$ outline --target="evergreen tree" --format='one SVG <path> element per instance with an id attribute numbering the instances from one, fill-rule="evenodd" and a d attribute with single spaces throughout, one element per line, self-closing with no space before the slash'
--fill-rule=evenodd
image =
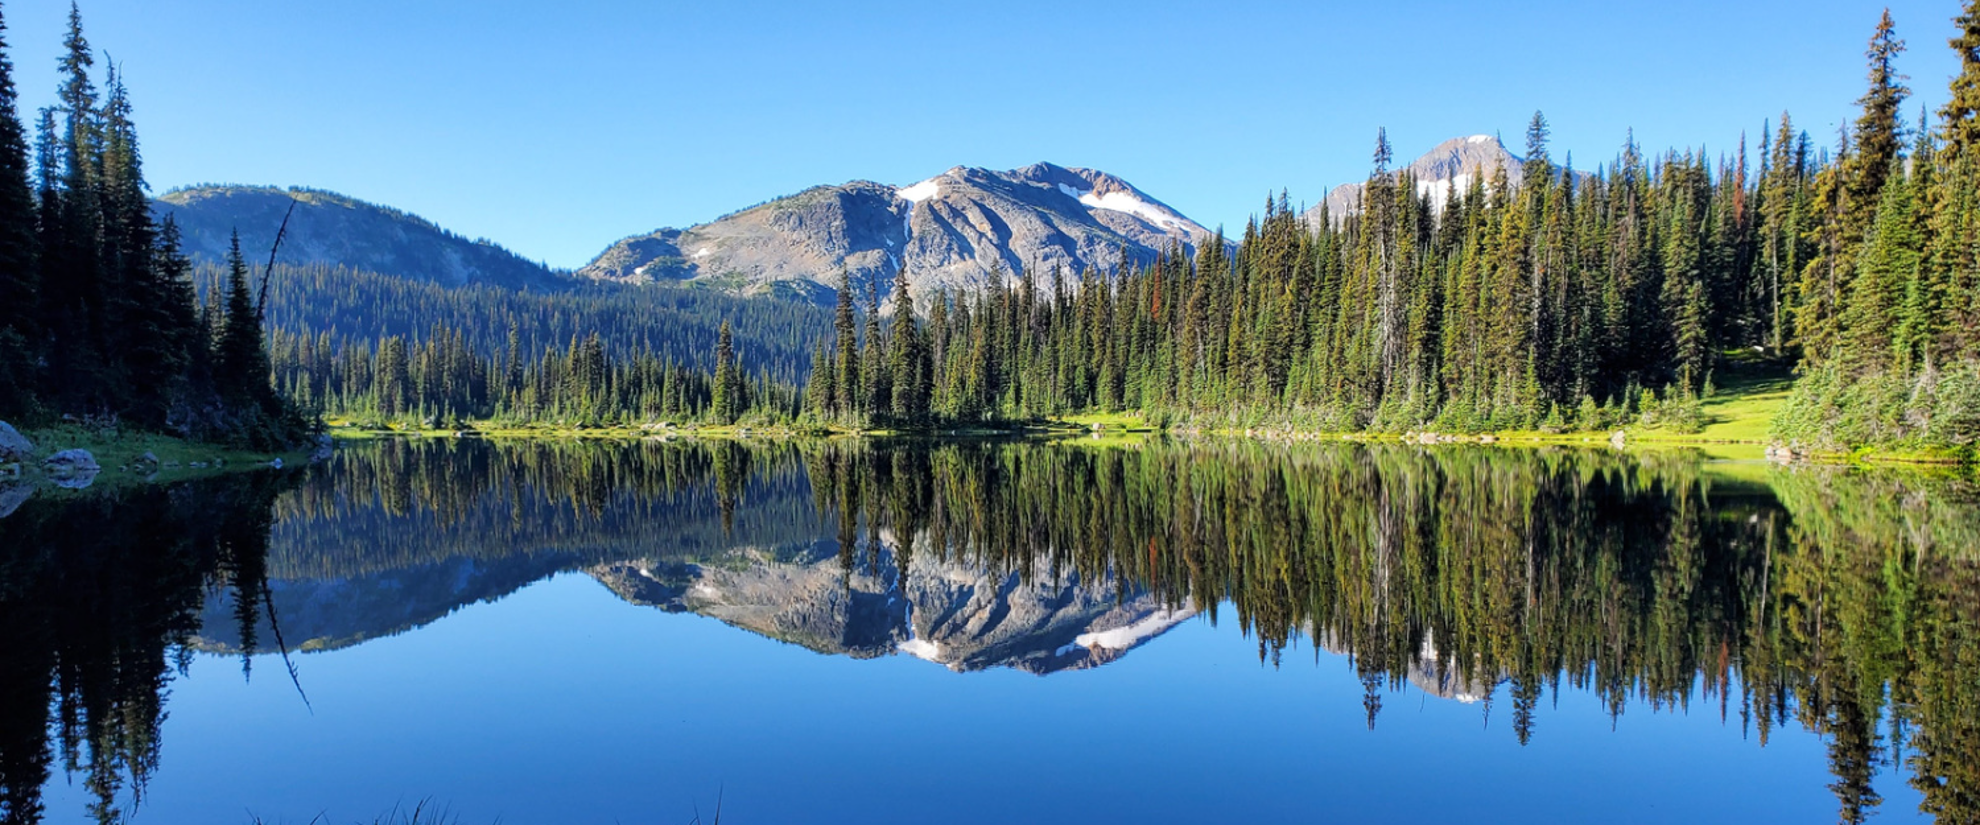
<path id="1" fill-rule="evenodd" d="M 877 282 L 869 287 L 864 336 L 861 344 L 859 373 L 863 381 L 859 398 L 860 413 L 869 417 L 887 414 L 892 399 L 891 376 L 886 367 L 886 351 L 881 332 L 879 289 Z"/>
<path id="2" fill-rule="evenodd" d="M 711 415 L 718 424 L 733 424 L 742 410 L 743 383 L 736 365 L 731 327 L 725 321 L 720 329 L 716 351 Z"/>
<path id="3" fill-rule="evenodd" d="M 836 286 L 836 303 L 834 316 L 835 348 L 834 365 L 836 373 L 834 384 L 837 391 L 833 395 L 836 401 L 834 411 L 841 416 L 854 415 L 861 411 L 863 386 L 859 361 L 857 331 L 854 310 L 854 296 L 848 271 L 841 268 Z"/>
<path id="4" fill-rule="evenodd" d="M 1854 151 L 1847 165 L 1848 177 L 1846 216 L 1847 237 L 1854 241 L 1861 239 L 1868 230 L 1884 183 L 1888 180 L 1903 147 L 1903 130 L 1900 107 L 1909 94 L 1893 64 L 1905 48 L 1904 41 L 1896 38 L 1892 19 L 1887 8 L 1880 19 L 1866 52 L 1869 64 L 1869 90 L 1857 101 L 1863 109 L 1855 125 L 1853 136 Z"/>
<path id="5" fill-rule="evenodd" d="M 223 321 L 220 337 L 215 345 L 218 385 L 228 400 L 245 407 L 262 408 L 269 394 L 267 390 L 269 369 L 260 322 L 255 318 L 254 302 L 248 283 L 248 271 L 240 248 L 238 232 L 231 235 L 227 263 L 227 279 Z"/>
<path id="6" fill-rule="evenodd" d="M 923 422 L 928 412 L 930 387 L 930 359 L 915 311 L 906 269 L 903 265 L 896 273 L 892 302 L 894 313 L 893 331 L 889 357 L 892 390 L 891 411 L 896 418 L 911 423 Z"/>
<path id="7" fill-rule="evenodd" d="M 34 410 L 40 331 L 37 315 L 39 308 L 39 272 L 36 204 L 30 178 L 29 151 L 25 129 L 20 115 L 12 65 L 5 41 L 4 12 L 0 12 L 0 416 L 17 416 Z"/>

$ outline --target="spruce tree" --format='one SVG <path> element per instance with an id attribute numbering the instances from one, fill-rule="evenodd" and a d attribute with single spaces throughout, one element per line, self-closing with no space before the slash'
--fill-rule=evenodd
<path id="1" fill-rule="evenodd" d="M 1882 188 L 1902 150 L 1903 136 L 1900 108 L 1910 92 L 1893 65 L 1905 48 L 1904 41 L 1896 38 L 1892 19 L 1887 8 L 1880 19 L 1866 52 L 1869 64 L 1869 88 L 1858 101 L 1862 109 L 1853 132 L 1854 151 L 1848 165 L 1848 196 L 1846 228 L 1852 240 L 1861 239 L 1869 229 Z"/>
<path id="2" fill-rule="evenodd" d="M 1948 41 L 1960 59 L 1960 70 L 1950 84 L 1950 96 L 1941 113 L 1944 121 L 1944 137 L 1949 153 L 1962 154 L 1980 145 L 1980 0 L 1968 0 L 1961 14 L 1954 21 L 1959 30 L 1957 36 Z"/>
<path id="3" fill-rule="evenodd" d="M 0 12 L 0 416 L 17 416 L 34 410 L 38 354 L 40 347 L 38 246 L 36 205 L 30 177 L 29 152 L 25 129 L 18 108 L 18 95 L 13 79 L 13 67 L 5 41 L 4 12 Z"/>
<path id="4" fill-rule="evenodd" d="M 283 434 L 280 425 L 282 408 L 270 382 L 270 367 L 261 326 L 247 281 L 248 274 L 236 231 L 231 237 L 227 263 L 228 272 L 222 331 L 215 349 L 217 390 L 236 420 L 234 439 L 258 446 L 280 446 Z"/>
<path id="5" fill-rule="evenodd" d="M 1960 70 L 1951 83 L 1951 95 L 1942 113 L 1944 145 L 1939 151 L 1933 203 L 1930 265 L 1941 287 L 1936 332 L 1925 341 L 1928 361 L 1942 363 L 1963 357 L 1971 360 L 1980 349 L 1980 240 L 1980 171 L 1980 0 L 1970 0 L 1955 22 L 1960 31 L 1949 43 L 1960 58 Z"/>
<path id="6" fill-rule="evenodd" d="M 891 411 L 896 418 L 909 423 L 920 423 L 927 415 L 929 390 L 928 359 L 923 333 L 919 328 L 905 266 L 897 270 L 892 300 L 894 311 L 893 331 L 889 357 L 892 390 Z"/>
<path id="7" fill-rule="evenodd" d="M 836 390 L 834 412 L 840 416 L 855 415 L 860 411 L 862 386 L 854 305 L 855 298 L 848 271 L 842 268 L 836 283 L 836 301 L 834 319 L 835 343 L 834 368 L 836 372 L 834 383 Z"/>
<path id="8" fill-rule="evenodd" d="M 719 424 L 733 424 L 741 412 L 742 392 L 742 380 L 736 363 L 732 333 L 729 323 L 725 320 L 720 327 L 715 355 L 715 368 L 712 391 L 711 416 Z"/>
<path id="9" fill-rule="evenodd" d="M 877 282 L 869 287 L 865 327 L 860 353 L 860 374 L 863 380 L 860 402 L 860 412 L 867 416 L 886 415 L 892 399 L 891 376 L 887 369 L 880 317 L 879 288 Z"/>

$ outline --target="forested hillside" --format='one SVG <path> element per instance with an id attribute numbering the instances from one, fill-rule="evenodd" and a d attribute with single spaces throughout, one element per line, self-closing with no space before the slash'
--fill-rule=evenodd
<path id="1" fill-rule="evenodd" d="M 1012 419 L 1084 410 L 1138 410 L 1165 419 L 1227 424 L 1274 422 L 1337 430 L 1580 428 L 1692 416 L 1727 352 L 1743 352 L 1794 364 L 1803 377 L 1776 428 L 1781 438 L 1829 448 L 1864 444 L 1969 445 L 1980 435 L 1980 19 L 1980 4 L 1969 3 L 1952 44 L 1963 61 L 1949 105 L 1925 124 L 1906 124 L 1900 110 L 1909 93 L 1893 63 L 1903 49 L 1887 13 L 1869 43 L 1869 82 L 1859 118 L 1834 148 L 1819 147 L 1784 114 L 1750 155 L 1745 147 L 1716 159 L 1697 149 L 1648 154 L 1632 141 L 1592 175 L 1553 165 L 1544 117 L 1532 118 L 1518 186 L 1502 168 L 1437 193 L 1420 190 L 1409 171 L 1392 172 L 1389 142 L 1380 136 L 1359 212 L 1304 220 L 1281 194 L 1245 229 L 1234 256 L 1210 242 L 1193 259 L 1174 248 L 1156 264 L 1111 281 L 1093 273 L 1022 273 L 1015 285 L 938 297 L 919 319 L 883 325 L 871 310 L 860 324 L 854 296 L 842 290 L 834 345 L 815 354 L 808 408 L 827 418 L 907 421 Z"/>
<path id="2" fill-rule="evenodd" d="M 310 189 L 208 184 L 175 189 L 152 201 L 153 212 L 161 221 L 169 215 L 181 228 L 184 251 L 198 262 L 223 261 L 232 233 L 239 231 L 244 249 L 265 250 L 273 246 L 278 230 L 283 234 L 280 261 L 292 264 L 342 266 L 449 286 L 486 285 L 552 292 L 576 285 L 574 279 L 487 241 L 463 238 L 419 216 L 331 192 Z"/>
<path id="3" fill-rule="evenodd" d="M 790 400 L 803 379 L 812 345 L 831 335 L 826 312 L 807 302 L 738 298 L 710 290 L 608 285 L 575 286 L 566 292 L 540 293 L 477 285 L 450 287 L 337 267 L 277 265 L 268 290 L 274 382 L 285 393 L 328 414 L 374 421 L 494 418 L 598 424 L 684 418 L 708 411 L 722 332 L 733 326 L 732 364 L 739 381 L 784 419 L 797 412 Z M 197 277 L 207 295 L 219 281 L 219 270 L 203 267 Z"/>

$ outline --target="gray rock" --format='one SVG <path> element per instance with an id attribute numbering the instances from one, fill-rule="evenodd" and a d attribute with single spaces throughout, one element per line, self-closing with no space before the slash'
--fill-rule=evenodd
<path id="1" fill-rule="evenodd" d="M 280 469 L 283 467 L 283 461 L 279 456 L 268 463 L 271 468 Z"/>
<path id="2" fill-rule="evenodd" d="M 34 494 L 34 488 L 26 484 L 14 484 L 10 485 L 0 485 L 0 518 L 4 518 L 12 514 Z"/>
<path id="3" fill-rule="evenodd" d="M 687 229 L 664 229 L 619 241 L 578 272 L 579 277 L 625 282 L 690 282 L 747 294 L 780 294 L 829 303 L 841 268 L 859 289 L 878 283 L 884 296 L 894 276 L 905 266 L 914 295 L 921 301 L 940 288 L 954 291 L 989 285 L 1000 268 L 1004 278 L 1014 280 L 1022 268 L 1031 267 L 1042 288 L 1055 265 L 1073 282 L 1086 267 L 1109 273 L 1128 263 L 1149 261 L 1174 242 L 1192 251 L 1214 237 L 1212 232 L 1120 179 L 1100 171 L 1041 163 L 1008 172 L 960 167 L 901 189 L 868 181 L 817 187 Z"/>
<path id="4" fill-rule="evenodd" d="M 70 449 L 56 453 L 45 460 L 44 468 L 49 475 L 57 477 L 99 472 L 101 468 L 89 451 L 81 449 Z"/>
<path id="5" fill-rule="evenodd" d="M 141 463 L 156 466 L 160 464 L 160 459 L 152 452 L 148 451 L 139 457 L 138 461 Z"/>
<path id="6" fill-rule="evenodd" d="M 84 489 L 90 487 L 98 475 L 98 471 L 91 470 L 78 472 L 65 476 L 54 478 L 53 483 L 58 487 L 66 489 Z"/>
<path id="7" fill-rule="evenodd" d="M 1076 576 L 1026 582 L 1020 574 L 984 571 L 963 563 L 915 559 L 905 582 L 858 572 L 849 577 L 839 565 L 835 546 L 820 544 L 809 553 L 785 562 L 755 551 L 743 551 L 717 565 L 670 566 L 653 561 L 606 564 L 590 569 L 592 576 L 630 602 L 674 612 L 693 611 L 751 631 L 827 653 L 867 658 L 899 653 L 927 659 L 961 672 L 1004 666 L 1040 674 L 1094 667 L 1111 661 L 1190 618 L 1192 610 L 1171 611 L 1163 601 L 1137 590 L 1123 590 L 1113 581 L 1082 581 Z M 890 551 L 883 550 L 879 569 L 894 570 Z"/>
<path id="8" fill-rule="evenodd" d="M 313 463 L 328 460 L 333 454 L 333 441 L 329 435 L 319 435 L 316 440 L 314 449 L 309 459 Z"/>
<path id="9" fill-rule="evenodd" d="M 0 421 L 0 464 L 26 460 L 32 457 L 36 446 L 7 422 Z"/>

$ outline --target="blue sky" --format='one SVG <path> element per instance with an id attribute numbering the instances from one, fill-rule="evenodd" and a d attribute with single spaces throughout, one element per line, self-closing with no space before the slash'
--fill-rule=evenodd
<path id="1" fill-rule="evenodd" d="M 398 207 L 557 266 L 578 266 L 615 239 L 664 225 L 687 225 L 813 185 L 859 179 L 908 184 L 958 164 L 1006 169 L 1041 160 L 1111 171 L 1205 224 L 1237 227 L 1282 187 L 1298 202 L 1316 202 L 1329 186 L 1365 176 L 1377 126 L 1387 127 L 1399 157 L 1411 158 L 1448 136 L 1497 132 L 1516 145 L 1533 110 L 1544 110 L 1553 126 L 1555 155 L 1570 151 L 1583 169 L 1612 157 L 1630 128 L 1648 149 L 1690 145 L 1727 152 L 1785 108 L 1821 143 L 1830 143 L 1864 88 L 1863 48 L 1884 3 L 1849 0 L 1740 0 L 1584 3 L 1287 2 L 693 3 L 173 0 L 84 0 L 85 35 L 125 67 L 151 183 L 158 190 L 199 182 L 308 185 Z M 7 38 L 26 109 L 51 103 L 66 2 L 9 0 Z M 1957 0 L 1899 0 L 1889 5 L 1910 50 L 1901 62 L 1921 102 L 1937 107 L 1957 62 L 1946 45 Z"/>

